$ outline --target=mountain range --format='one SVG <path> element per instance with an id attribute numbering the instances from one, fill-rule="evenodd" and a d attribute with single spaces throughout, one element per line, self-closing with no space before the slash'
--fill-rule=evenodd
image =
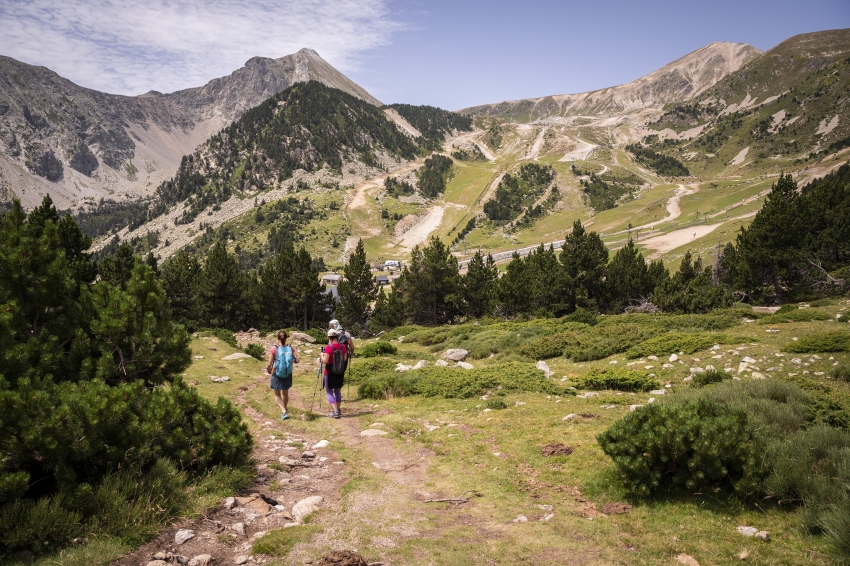
<path id="1" fill-rule="evenodd" d="M 0 182 L 7 195 L 16 194 L 28 208 L 39 203 L 43 194 L 50 194 L 59 207 L 70 208 L 105 198 L 117 200 L 151 195 L 160 183 L 174 175 L 183 155 L 190 153 L 213 134 L 262 101 L 296 83 L 315 80 L 379 106 L 380 102 L 330 65 L 311 49 L 302 49 L 297 53 L 276 59 L 254 57 L 228 76 L 215 79 L 203 86 L 165 94 L 153 91 L 139 96 L 123 96 L 104 93 L 81 87 L 45 68 L 29 65 L 7 57 L 0 57 Z"/>

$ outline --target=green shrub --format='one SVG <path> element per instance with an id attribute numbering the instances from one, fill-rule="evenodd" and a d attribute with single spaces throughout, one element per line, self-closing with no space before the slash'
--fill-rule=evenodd
<path id="1" fill-rule="evenodd" d="M 722 381 L 731 379 L 732 375 L 723 371 L 714 369 L 710 369 L 700 373 L 694 374 L 691 382 L 691 386 L 696 387 L 703 387 L 710 384 L 722 382 Z"/>
<path id="2" fill-rule="evenodd" d="M 637 324 L 600 324 L 583 331 L 564 334 L 564 340 L 566 344 L 565 355 L 576 362 L 592 361 L 605 358 L 611 355 L 623 352 L 639 343 L 654 337 L 662 332 L 659 328 Z"/>
<path id="3" fill-rule="evenodd" d="M 850 332 L 842 331 L 829 331 L 809 334 L 802 337 L 797 341 L 786 344 L 783 348 L 784 351 L 792 353 L 839 352 L 850 350 Z"/>
<path id="4" fill-rule="evenodd" d="M 244 352 L 258 360 L 263 361 L 266 353 L 264 348 L 260 344 L 254 343 L 250 343 L 245 347 Z"/>
<path id="5" fill-rule="evenodd" d="M 664 332 L 683 330 L 700 331 L 723 330 L 739 324 L 741 315 L 736 309 L 721 309 L 710 313 L 702 314 L 632 313 L 602 318 L 599 322 L 600 325 L 617 324 L 639 324 L 645 327 L 655 327 Z"/>
<path id="6" fill-rule="evenodd" d="M 494 410 L 499 410 L 506 409 L 508 405 L 503 399 L 497 398 L 487 400 L 487 408 Z"/>
<path id="7" fill-rule="evenodd" d="M 836 300 L 827 298 L 822 298 L 811 302 L 809 304 L 810 307 L 824 307 L 834 305 Z"/>
<path id="8" fill-rule="evenodd" d="M 602 390 L 612 390 L 634 392 L 643 392 L 658 388 L 661 384 L 656 379 L 641 371 L 621 368 L 609 368 L 602 370 L 594 369 L 573 381 L 576 387 L 581 389 Z"/>
<path id="9" fill-rule="evenodd" d="M 850 393 L 845 392 L 842 387 L 817 381 L 798 375 L 786 378 L 806 393 L 810 419 L 814 422 L 845 429 L 850 429 Z"/>
<path id="10" fill-rule="evenodd" d="M 516 349 L 516 354 L 534 360 L 541 360 L 554 358 L 563 356 L 567 347 L 567 338 L 572 336 L 568 334 L 559 334 L 551 336 L 547 336 L 534 340 L 523 345 Z"/>
<path id="11" fill-rule="evenodd" d="M 414 325 L 407 325 L 398 327 L 386 332 L 379 337 L 379 340 L 386 341 L 396 340 L 402 336 L 406 337 L 416 331 L 421 330 L 425 327 Z M 325 341 L 326 337 L 321 340 Z"/>
<path id="12" fill-rule="evenodd" d="M 799 309 L 795 308 L 785 312 L 778 312 L 768 316 L 763 317 L 758 320 L 758 324 L 776 324 L 798 322 L 807 322 L 829 320 L 832 318 L 828 313 L 820 309 L 815 308 Z"/>
<path id="13" fill-rule="evenodd" d="M 798 305 L 794 304 L 785 304 L 780 307 L 774 314 L 786 314 L 795 311 L 799 309 Z"/>
<path id="14" fill-rule="evenodd" d="M 357 356 L 367 358 L 375 357 L 385 355 L 392 355 L 397 353 L 397 347 L 389 342 L 378 341 L 374 342 L 371 342 L 363 346 L 357 350 Z"/>
<path id="15" fill-rule="evenodd" d="M 390 372 L 371 377 L 359 384 L 358 393 L 361 398 L 380 399 L 389 399 L 400 397 L 408 396 L 416 393 L 416 383 L 420 378 L 420 371 L 415 372 Z"/>
<path id="16" fill-rule="evenodd" d="M 234 333 L 228 330 L 221 328 L 208 328 L 201 331 L 202 334 L 214 337 L 226 343 L 234 348 L 238 347 Z"/>
<path id="17" fill-rule="evenodd" d="M 850 382 L 850 363 L 844 362 L 838 365 L 831 368 L 829 374 L 832 379 Z"/>
<path id="18" fill-rule="evenodd" d="M 843 494 L 821 515 L 819 524 L 829 540 L 833 553 L 840 562 L 845 564 L 850 563 L 850 491 L 847 487 L 850 483 L 846 482 L 844 486 Z M 850 474 L 845 474 L 846 478 Z"/>
<path id="19" fill-rule="evenodd" d="M 599 319 L 598 315 L 590 311 L 582 310 L 578 310 L 561 319 L 567 322 L 576 322 L 586 324 L 590 326 L 596 325 Z"/>
<path id="20" fill-rule="evenodd" d="M 742 410 L 748 417 L 748 421 L 757 437 L 767 438 L 776 435 L 788 434 L 805 426 L 812 420 L 811 396 L 796 385 L 783 380 L 758 380 L 736 381 L 730 380 L 715 384 L 711 387 L 681 389 L 661 401 L 667 403 L 707 400 L 738 410 Z"/>
<path id="21" fill-rule="evenodd" d="M 661 355 L 682 352 L 690 354 L 707 349 L 715 344 L 722 343 L 726 344 L 740 342 L 740 338 L 732 338 L 721 334 L 673 332 L 657 336 L 630 348 L 627 353 L 628 358 L 636 358 L 651 355 Z"/>
<path id="22" fill-rule="evenodd" d="M 383 373 L 393 371 L 398 362 L 387 358 L 360 358 L 358 353 L 349 364 L 345 379 L 354 384 L 361 383 L 374 376 Z"/>
<path id="23" fill-rule="evenodd" d="M 465 398 L 476 397 L 490 390 L 497 391 L 500 385 L 505 391 L 529 391 L 560 394 L 569 394 L 567 391 L 551 382 L 534 365 L 517 362 L 506 363 L 467 370 L 459 368 L 428 367 L 415 371 L 401 373 L 387 372 L 370 377 L 360 385 L 359 392 L 363 398 L 386 398 L 416 394 L 428 397 Z"/>
<path id="24" fill-rule="evenodd" d="M 646 496 L 671 488 L 697 489 L 705 485 L 725 482 L 745 491 L 751 486 L 751 477 L 755 462 L 755 452 L 749 431 L 746 426 L 747 418 L 745 413 L 707 400 L 699 400 L 675 404 L 659 403 L 645 405 L 615 423 L 597 438 L 603 450 L 614 462 L 627 489 L 636 495 Z"/>
<path id="25" fill-rule="evenodd" d="M 304 332 L 314 338 L 319 344 L 326 344 L 328 339 L 327 336 L 327 331 L 320 328 L 312 328 Z"/>

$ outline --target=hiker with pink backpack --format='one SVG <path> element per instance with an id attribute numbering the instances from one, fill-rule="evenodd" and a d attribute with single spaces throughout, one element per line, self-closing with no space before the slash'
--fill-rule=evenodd
<path id="1" fill-rule="evenodd" d="M 321 360 L 325 367 L 324 378 L 324 384 L 328 401 L 333 411 L 328 416 L 332 418 L 340 418 L 342 396 L 341 391 L 344 381 L 344 375 L 348 360 L 349 351 L 346 345 L 339 342 L 339 331 L 332 327 L 327 331 L 328 344 L 322 351 Z"/>
<path id="2" fill-rule="evenodd" d="M 271 348 L 266 372 L 271 374 L 270 387 L 274 392 L 276 402 L 282 410 L 280 420 L 287 420 L 290 416 L 288 412 L 289 390 L 292 386 L 293 374 L 293 363 L 298 363 L 298 354 L 291 345 L 286 345 L 287 333 L 281 330 L 278 334 L 278 345 Z"/>

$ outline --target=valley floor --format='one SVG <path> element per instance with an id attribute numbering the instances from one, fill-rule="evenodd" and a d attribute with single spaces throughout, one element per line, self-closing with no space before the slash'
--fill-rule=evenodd
<path id="1" fill-rule="evenodd" d="M 587 398 L 515 392 L 493 397 L 506 401 L 507 409 L 490 410 L 484 398 L 456 399 L 405 397 L 378 400 L 358 399 L 356 384 L 344 390 L 343 419 L 304 419 L 310 412 L 327 413 L 321 390 L 316 394 L 317 346 L 301 344 L 302 363 L 296 372 L 290 420 L 282 422 L 262 370 L 264 363 L 253 359 L 221 360 L 236 350 L 211 337 L 200 337 L 191 344 L 196 359 L 184 377 L 210 399 L 220 396 L 236 401 L 256 440 L 257 477 L 232 510 L 220 506 L 201 517 L 180 521 L 115 565 L 147 564 L 157 551 L 190 557 L 209 553 L 217 564 L 238 564 L 238 558 L 251 556 L 252 564 L 313 564 L 333 551 L 354 550 L 371 562 L 392 565 L 460 564 L 741 564 L 829 564 L 825 539 L 802 533 L 794 509 L 781 509 L 767 503 L 747 504 L 721 493 L 707 492 L 643 501 L 629 500 L 618 479 L 613 465 L 597 444 L 596 435 L 629 412 L 629 405 L 645 403 L 657 394 L 605 392 Z M 664 368 L 650 357 L 629 360 L 623 353 L 594 362 L 574 363 L 565 359 L 548 360 L 555 383 L 597 368 L 628 366 L 654 372 L 674 390 L 688 387 L 689 368 L 709 364 L 736 367 L 745 355 L 757 361 L 755 369 L 738 374 L 743 379 L 782 379 L 799 374 L 847 393 L 847 384 L 830 383 L 826 375 L 833 364 L 850 359 L 847 353 L 797 356 L 782 353 L 782 346 L 797 336 L 836 328 L 835 315 L 847 313 L 848 300 L 823 308 L 833 320 L 766 325 L 744 319 L 724 333 L 737 341 L 686 355 Z M 385 363 L 425 361 L 431 366 L 448 342 L 438 349 L 394 340 L 399 352 Z M 314 495 L 322 498 L 317 511 L 300 525 L 284 527 L 294 519 L 296 503 Z M 517 360 L 508 350 L 487 358 L 467 359 L 477 367 Z M 736 529 L 743 524 L 770 532 L 770 543 L 742 536 Z M 177 529 L 192 529 L 196 536 L 181 547 L 173 543 Z M 260 493 L 283 506 L 274 510 L 251 498 Z M 546 455 L 554 445 L 567 445 L 572 453 Z M 229 375 L 227 383 L 212 383 L 209 375 Z M 370 359 L 355 359 L 354 366 L 366 367 Z M 533 333 L 534 321 L 522 326 Z M 310 448 L 325 439 L 327 447 Z"/>

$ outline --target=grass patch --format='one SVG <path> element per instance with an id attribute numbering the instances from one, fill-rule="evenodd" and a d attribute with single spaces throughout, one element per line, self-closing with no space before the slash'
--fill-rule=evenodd
<path id="1" fill-rule="evenodd" d="M 844 362 L 838 365 L 831 368 L 829 374 L 830 378 L 846 382 L 850 382 L 850 363 Z"/>
<path id="2" fill-rule="evenodd" d="M 778 312 L 768 316 L 763 317 L 758 320 L 758 324 L 775 324 L 799 322 L 807 322 L 828 320 L 832 318 L 828 313 L 820 309 L 814 308 L 802 309 L 794 308 L 784 312 Z"/>
<path id="3" fill-rule="evenodd" d="M 252 555 L 262 554 L 280 557 L 284 557 L 293 549 L 296 544 L 303 542 L 309 542 L 313 536 L 323 530 L 319 525 L 312 524 L 303 525 L 270 531 L 256 542 L 254 544 L 251 551 Z"/>
<path id="4" fill-rule="evenodd" d="M 783 347 L 783 350 L 790 353 L 818 353 L 841 352 L 850 350 L 850 332 L 842 331 L 829 331 L 809 334 L 800 338 L 798 341 L 787 344 Z"/>
<path id="5" fill-rule="evenodd" d="M 690 354 L 707 349 L 715 344 L 731 344 L 752 341 L 752 338 L 745 338 L 720 334 L 716 334 L 697 332 L 690 333 L 682 332 L 673 332 L 652 338 L 629 349 L 626 355 L 630 358 L 637 358 L 652 355 L 661 355 L 682 352 Z"/>
<path id="6" fill-rule="evenodd" d="M 602 370 L 593 369 L 586 374 L 574 380 L 575 386 L 581 389 L 602 390 L 611 390 L 633 392 L 643 392 L 652 390 L 661 387 L 659 381 L 644 372 L 622 368 L 607 368 Z"/>

